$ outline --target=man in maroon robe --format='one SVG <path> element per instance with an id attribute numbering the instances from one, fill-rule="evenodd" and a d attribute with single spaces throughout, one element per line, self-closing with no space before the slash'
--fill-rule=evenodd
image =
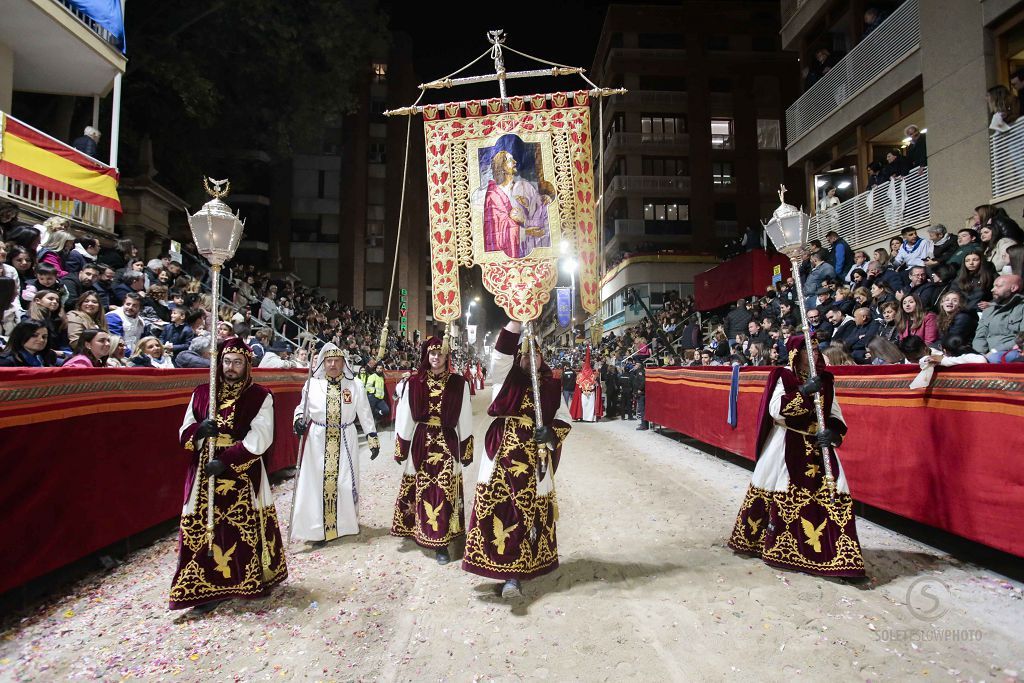
<path id="1" fill-rule="evenodd" d="M 553 376 L 538 352 L 536 360 L 538 366 L 542 426 L 535 430 L 535 401 L 531 378 L 529 352 L 517 352 L 521 323 L 510 321 L 500 333 L 492 357 L 491 377 L 500 385 L 487 413 L 494 418 L 487 431 L 485 443 L 487 457 L 481 461 L 463 565 L 466 571 L 486 577 L 503 580 L 502 594 L 505 598 L 521 595 L 521 581 L 553 571 L 558 565 L 557 541 L 555 528 L 558 510 L 553 478 L 559 462 L 562 444 L 571 429 L 561 390 L 561 382 Z"/>
<path id="2" fill-rule="evenodd" d="M 395 412 L 395 460 L 406 464 L 393 514 L 392 535 L 411 538 L 422 547 L 434 550 L 439 564 L 447 564 L 450 560 L 448 549 L 450 542 L 464 535 L 464 511 L 462 468 L 473 461 L 473 421 L 468 382 L 460 375 L 450 370 L 448 356 L 440 339 L 432 337 L 422 344 L 420 369 L 409 378 Z"/>
<path id="3" fill-rule="evenodd" d="M 275 507 L 262 457 L 272 446 L 274 431 L 274 405 L 271 390 L 252 382 L 253 352 L 241 339 L 226 339 L 218 355 L 217 418 L 209 421 L 209 383 L 198 386 L 194 391 L 178 436 L 189 460 L 179 538 L 179 561 L 170 592 L 170 609 L 194 608 L 199 613 L 208 612 L 229 598 L 257 598 L 266 595 L 270 588 L 286 579 L 287 571 Z M 208 479 L 214 476 L 214 527 L 211 539 L 207 532 Z M 215 439 L 215 458 L 208 459 L 207 439 Z"/>

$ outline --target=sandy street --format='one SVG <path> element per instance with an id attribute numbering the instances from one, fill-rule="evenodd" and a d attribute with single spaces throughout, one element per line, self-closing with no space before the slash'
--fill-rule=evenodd
<path id="1" fill-rule="evenodd" d="M 387 534 L 401 468 L 388 456 L 392 432 L 384 433 L 385 453 L 372 464 L 363 452 L 362 533 L 317 549 L 296 542 L 291 549 L 289 581 L 265 600 L 231 603 L 200 619 L 166 610 L 167 592 L 175 563 L 175 538 L 169 535 L 109 572 L 93 574 L 21 618 L 7 616 L 0 642 L 0 679 L 21 681 L 122 680 L 477 681 L 682 681 L 1015 680 L 1024 668 L 1024 610 L 1022 586 L 865 521 L 858 524 L 871 582 L 859 587 L 770 569 L 759 561 L 735 555 L 724 546 L 749 477 L 748 471 L 650 432 L 634 432 L 635 423 L 575 424 L 558 474 L 560 570 L 526 585 L 524 599 L 504 603 L 496 594 L 497 583 L 464 573 L 456 562 L 441 568 L 430 555 Z M 292 487 L 289 480 L 275 489 L 280 515 L 286 520 Z M 485 400 L 477 396 L 477 456 L 482 458 Z"/>

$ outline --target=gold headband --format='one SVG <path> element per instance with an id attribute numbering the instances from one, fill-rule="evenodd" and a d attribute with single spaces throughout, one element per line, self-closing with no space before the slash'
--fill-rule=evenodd
<path id="1" fill-rule="evenodd" d="M 345 358 L 344 350 L 338 348 L 334 348 L 329 350 L 324 353 L 323 358 L 325 360 L 329 358 Z"/>

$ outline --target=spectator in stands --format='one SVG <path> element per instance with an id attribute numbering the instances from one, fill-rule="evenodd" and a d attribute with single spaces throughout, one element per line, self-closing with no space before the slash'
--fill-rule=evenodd
<path id="1" fill-rule="evenodd" d="M 1018 68 L 1010 75 L 1010 84 L 1012 92 L 1017 101 L 1017 111 L 1024 111 L 1024 106 L 1021 106 L 1022 102 L 1022 91 L 1024 91 L 1024 68 Z"/>
<path id="2" fill-rule="evenodd" d="M 174 357 L 190 348 L 191 343 L 195 336 L 193 329 L 186 322 L 186 310 L 180 307 L 176 307 L 170 311 L 170 324 L 164 326 L 161 335 L 161 341 L 166 350 Z"/>
<path id="3" fill-rule="evenodd" d="M 100 247 L 98 240 L 87 237 L 79 237 L 77 243 L 65 259 L 65 265 L 68 273 L 78 273 L 86 264 L 95 264 Z"/>
<path id="4" fill-rule="evenodd" d="M 87 291 L 76 300 L 73 309 L 67 312 L 67 331 L 69 348 L 75 348 L 80 337 L 83 332 L 90 329 L 100 329 L 108 332 L 107 322 L 98 297 L 94 291 Z"/>
<path id="5" fill-rule="evenodd" d="M 165 355 L 165 349 L 160 340 L 153 336 L 146 336 L 139 340 L 135 347 L 130 361 L 132 366 L 137 367 L 147 367 L 165 369 L 173 369 L 174 367 L 170 353 Z"/>
<path id="6" fill-rule="evenodd" d="M 41 323 L 28 319 L 17 324 L 10 333 L 7 346 L 0 356 L 0 367 L 56 367 L 56 354 L 50 349 L 48 328 Z"/>
<path id="7" fill-rule="evenodd" d="M 111 352 L 107 359 L 106 364 L 107 367 L 122 368 L 131 366 L 129 360 L 125 358 L 126 350 L 124 341 L 119 335 L 110 335 Z"/>
<path id="8" fill-rule="evenodd" d="M 831 230 L 826 234 L 826 238 L 830 244 L 829 263 L 832 266 L 835 273 L 841 274 L 845 277 L 851 269 L 854 263 L 854 255 L 849 245 L 835 230 Z"/>
<path id="9" fill-rule="evenodd" d="M 985 356 L 975 353 L 968 341 L 956 335 L 946 335 L 941 341 L 942 352 L 932 354 L 921 359 L 920 363 L 922 368 L 931 365 L 939 365 L 945 367 L 963 364 L 988 362 Z"/>
<path id="10" fill-rule="evenodd" d="M 1005 86 L 997 85 L 987 90 L 987 100 L 989 112 L 992 116 L 989 128 L 997 133 L 1005 133 L 1015 123 L 1021 111 L 1017 99 Z"/>
<path id="11" fill-rule="evenodd" d="M 882 24 L 888 15 L 877 7 L 870 6 L 865 9 L 863 17 L 863 31 L 861 39 L 866 38 Z"/>
<path id="12" fill-rule="evenodd" d="M 208 334 L 206 327 L 206 313 L 203 309 L 195 310 L 185 309 L 190 311 L 187 313 L 185 321 L 188 326 L 192 328 L 193 332 L 197 336 Z"/>
<path id="13" fill-rule="evenodd" d="M 832 331 L 828 343 L 837 341 L 845 343 L 847 335 L 851 333 L 856 324 L 852 316 L 846 316 L 837 306 L 832 306 L 827 308 L 823 308 L 825 318 L 832 327 Z"/>
<path id="14" fill-rule="evenodd" d="M 728 339 L 734 339 L 736 334 L 745 333 L 748 329 L 749 324 L 753 317 L 752 313 L 745 299 L 739 299 L 734 308 L 725 316 L 725 334 Z"/>
<path id="15" fill-rule="evenodd" d="M 291 347 L 287 344 L 283 342 L 276 342 L 266 350 L 259 366 L 261 368 L 271 368 L 275 369 L 286 368 L 293 368 L 298 367 L 297 363 L 289 358 L 291 351 Z"/>
<path id="16" fill-rule="evenodd" d="M 896 178 L 900 178 L 906 175 L 908 169 L 906 160 L 899 148 L 892 148 L 886 154 L 886 162 L 879 174 L 879 182 L 884 183 Z"/>
<path id="17" fill-rule="evenodd" d="M 216 334 L 218 343 L 222 342 L 235 336 L 233 324 L 222 320 L 217 323 L 216 330 Z"/>
<path id="18" fill-rule="evenodd" d="M 0 337 L 7 337 L 21 320 L 23 314 L 18 293 L 17 281 L 11 277 L 0 276 Z"/>
<path id="19" fill-rule="evenodd" d="M 750 344 L 760 344 L 763 346 L 767 346 L 771 340 L 768 333 L 757 320 L 751 320 L 748 324 L 748 333 L 747 338 Z"/>
<path id="20" fill-rule="evenodd" d="M 879 308 L 881 319 L 878 335 L 891 343 L 895 343 L 899 341 L 899 315 L 900 303 L 893 300 L 884 302 Z"/>
<path id="21" fill-rule="evenodd" d="M 141 315 L 149 326 L 162 330 L 170 321 L 170 309 L 167 304 L 168 290 L 166 286 L 161 284 L 154 284 L 148 288 L 142 301 L 142 310 Z"/>
<path id="22" fill-rule="evenodd" d="M 131 239 L 117 239 L 113 248 L 107 248 L 101 249 L 98 256 L 98 260 L 108 265 L 115 271 L 124 269 L 131 259 L 137 258 L 138 254 L 138 250 Z"/>
<path id="23" fill-rule="evenodd" d="M 978 253 L 968 253 L 965 257 L 961 268 L 952 288 L 962 294 L 964 310 L 971 312 L 983 311 L 989 304 L 992 298 L 991 291 L 996 275 L 994 268 L 991 263 L 983 259 L 982 255 Z"/>
<path id="24" fill-rule="evenodd" d="M 85 265 L 76 272 L 69 272 L 59 283 L 63 290 L 62 299 L 66 305 L 72 305 L 86 292 L 95 292 L 92 286 L 96 280 L 99 272 L 96 266 L 90 263 Z"/>
<path id="25" fill-rule="evenodd" d="M 823 46 L 816 50 L 813 61 L 810 66 L 804 80 L 804 86 L 805 90 L 810 89 L 815 83 L 826 75 L 832 67 L 840 61 L 839 57 L 833 54 L 830 48 Z"/>
<path id="26" fill-rule="evenodd" d="M 837 189 L 834 185 L 827 185 L 824 190 L 824 194 L 818 205 L 818 213 L 824 213 L 837 206 L 842 202 L 836 195 Z"/>
<path id="27" fill-rule="evenodd" d="M 898 333 L 901 340 L 912 335 L 919 337 L 928 345 L 936 344 L 939 339 L 936 317 L 934 313 L 928 311 L 919 297 L 913 294 L 907 294 L 901 300 L 901 304 L 897 312 L 897 323 Z"/>
<path id="28" fill-rule="evenodd" d="M 835 342 L 821 352 L 827 366 L 848 365 L 856 365 L 855 361 L 847 351 L 845 345 L 841 342 Z"/>
<path id="29" fill-rule="evenodd" d="M 126 348 L 134 349 L 140 339 L 148 335 L 147 327 L 140 315 L 141 309 L 141 296 L 135 292 L 126 293 L 122 306 L 106 314 L 106 319 L 110 333 L 121 336 L 125 341 Z"/>
<path id="30" fill-rule="evenodd" d="M 883 164 L 879 161 L 872 161 L 867 165 L 868 175 L 867 190 L 870 190 L 886 181 L 881 179 L 881 172 L 883 168 Z"/>
<path id="31" fill-rule="evenodd" d="M 863 285 L 867 278 L 867 271 L 870 261 L 868 254 L 864 251 L 854 251 L 852 262 L 847 270 L 842 275 L 844 281 L 854 287 Z"/>
<path id="32" fill-rule="evenodd" d="M 36 254 L 38 263 L 50 265 L 56 269 L 58 278 L 64 277 L 68 272 L 65 263 L 75 244 L 75 236 L 64 229 L 55 229 L 48 233 L 48 237 Z M 65 221 L 60 225 L 67 225 Z"/>
<path id="33" fill-rule="evenodd" d="M 51 290 L 38 290 L 24 315 L 24 320 L 32 320 L 47 326 L 51 348 L 60 349 L 67 347 L 67 323 L 59 295 Z"/>
<path id="34" fill-rule="evenodd" d="M 905 363 L 906 359 L 899 347 L 892 342 L 880 336 L 877 336 L 868 343 L 865 359 L 872 365 L 889 364 L 900 364 Z"/>
<path id="35" fill-rule="evenodd" d="M 916 229 L 912 227 L 906 227 L 901 232 L 903 239 L 894 260 L 896 267 L 924 266 L 926 261 L 933 257 L 932 244 L 929 240 L 920 240 Z"/>
<path id="36" fill-rule="evenodd" d="M 111 340 L 110 333 L 97 329 L 83 331 L 75 348 L 75 354 L 61 367 L 68 368 L 93 368 L 106 367 L 107 359 L 111 351 Z"/>
<path id="37" fill-rule="evenodd" d="M 927 161 L 926 134 L 921 132 L 916 125 L 911 124 L 906 127 L 904 132 L 906 137 L 909 138 L 909 143 L 906 149 L 906 165 L 909 170 L 926 167 Z"/>
<path id="38" fill-rule="evenodd" d="M 872 318 L 870 308 L 862 307 L 855 310 L 853 316 L 855 324 L 852 330 L 847 334 L 843 340 L 855 362 L 863 364 L 866 360 L 866 355 L 868 344 L 878 334 L 880 327 L 879 323 Z"/>
<path id="39" fill-rule="evenodd" d="M 83 134 L 72 141 L 72 147 L 94 159 L 98 159 L 98 144 L 102 134 L 99 130 L 90 125 L 85 127 Z"/>
<path id="40" fill-rule="evenodd" d="M 957 245 L 955 249 L 946 260 L 946 263 L 954 266 L 958 269 L 962 266 L 964 258 L 968 253 L 983 253 L 984 248 L 980 243 L 980 238 L 976 229 L 965 227 L 958 232 L 957 239 Z"/>
<path id="41" fill-rule="evenodd" d="M 938 291 L 934 283 L 928 281 L 926 275 L 927 269 L 923 266 L 914 266 L 909 269 L 909 287 L 900 290 L 896 292 L 895 296 L 897 300 L 901 300 L 908 294 L 916 296 L 920 299 L 926 309 L 932 308 L 935 303 L 935 299 L 938 295 Z"/>
<path id="42" fill-rule="evenodd" d="M 181 368 L 209 368 L 210 362 L 210 351 L 211 337 L 208 335 L 194 338 L 187 349 L 178 354 L 174 361 L 176 367 Z"/>
<path id="43" fill-rule="evenodd" d="M 1018 275 L 1001 275 L 996 278 L 992 287 L 992 304 L 985 309 L 981 316 L 973 343 L 973 348 L 979 353 L 985 355 L 996 352 L 1009 350 L 1015 345 L 1017 335 L 1024 331 L 1024 298 L 1021 294 L 1022 280 Z"/>
<path id="44" fill-rule="evenodd" d="M 993 363 L 1017 363 L 1024 362 L 1024 332 L 1017 334 L 1013 347 L 1007 351 L 995 352 L 991 353 L 985 358 L 986 362 Z"/>
<path id="45" fill-rule="evenodd" d="M 11 202 L 0 202 L 0 242 L 9 239 L 9 235 L 16 229 L 24 225 L 18 219 L 19 211 L 18 206 Z"/>
<path id="46" fill-rule="evenodd" d="M 915 335 L 910 335 L 900 340 L 898 345 L 899 351 L 906 357 L 906 362 L 917 365 L 920 364 L 921 358 L 931 354 L 932 349 L 919 337 Z"/>
<path id="47" fill-rule="evenodd" d="M 927 228 L 928 239 L 932 242 L 932 257 L 926 260 L 926 265 L 933 267 L 948 260 L 957 249 L 957 244 L 949 233 L 944 225 L 937 224 Z"/>
<path id="48" fill-rule="evenodd" d="M 102 263 L 97 264 L 98 273 L 97 277 L 93 284 L 93 289 L 96 291 L 105 311 L 111 310 L 115 307 L 114 303 L 113 284 L 115 274 L 113 268 L 106 264 Z"/>
<path id="49" fill-rule="evenodd" d="M 113 288 L 112 297 L 111 301 L 116 305 L 122 305 L 124 301 L 125 295 L 131 292 L 138 293 L 143 292 L 145 280 L 144 276 L 141 272 L 133 271 L 126 271 L 121 278 L 121 282 Z M 140 302 L 142 295 L 140 294 Z"/>
<path id="50" fill-rule="evenodd" d="M 809 293 L 807 297 L 806 306 L 813 307 L 817 305 L 817 293 L 822 289 L 824 282 L 835 279 L 836 275 L 835 270 L 825 260 L 825 255 L 819 252 L 815 252 L 810 255 L 811 270 L 805 282 L 804 291 Z"/>
<path id="51" fill-rule="evenodd" d="M 1001 223 L 990 218 L 988 223 L 982 226 L 979 231 L 981 245 L 984 249 L 984 257 L 993 264 L 995 272 L 999 273 L 1008 262 L 1007 249 L 1016 243 L 1012 238 L 1004 236 Z"/>
<path id="52" fill-rule="evenodd" d="M 29 280 L 24 284 L 21 296 L 24 305 L 31 301 L 39 292 L 48 291 L 55 293 L 60 297 L 63 295 L 63 286 L 57 282 L 57 271 L 52 265 L 40 263 L 35 267 L 35 278 Z"/>

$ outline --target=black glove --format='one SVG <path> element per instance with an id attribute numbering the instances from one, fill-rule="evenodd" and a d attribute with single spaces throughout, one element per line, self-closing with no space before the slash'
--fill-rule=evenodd
<path id="1" fill-rule="evenodd" d="M 807 380 L 799 389 L 800 393 L 805 396 L 809 396 L 821 391 L 822 385 L 820 376 L 816 376 Z"/>
<path id="2" fill-rule="evenodd" d="M 817 432 L 815 438 L 820 447 L 829 447 L 835 444 L 836 440 L 836 434 L 831 430 L 826 428 Z"/>
<path id="3" fill-rule="evenodd" d="M 213 459 L 207 463 L 204 470 L 207 475 L 216 477 L 222 474 L 227 468 L 226 464 L 221 459 Z"/>
<path id="4" fill-rule="evenodd" d="M 541 425 L 535 429 L 534 441 L 538 444 L 545 444 L 552 443 L 555 437 L 553 430 L 547 426 Z"/>
<path id="5" fill-rule="evenodd" d="M 380 442 L 377 434 L 375 432 L 367 435 L 367 440 L 370 452 L 370 459 L 373 460 L 380 454 Z"/>
<path id="6" fill-rule="evenodd" d="M 306 434 L 309 427 L 309 423 L 303 418 L 301 417 L 296 419 L 293 425 L 293 430 L 295 434 L 301 436 Z"/>
<path id="7" fill-rule="evenodd" d="M 217 436 L 219 433 L 219 428 L 214 420 L 206 419 L 201 422 L 193 437 L 196 441 Z"/>

